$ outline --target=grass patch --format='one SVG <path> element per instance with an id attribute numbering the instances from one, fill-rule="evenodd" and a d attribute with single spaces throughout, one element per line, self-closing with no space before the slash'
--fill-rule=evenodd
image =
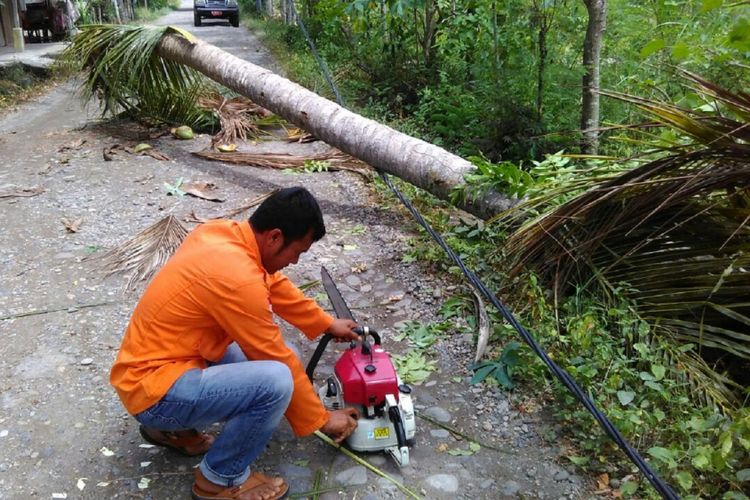
<path id="1" fill-rule="evenodd" d="M 0 68 L 0 111 L 7 110 L 17 105 L 28 101 L 46 90 L 57 82 L 59 78 L 59 74 L 57 70 L 52 70 L 47 77 L 29 69 L 21 63 L 17 63 L 4 67 Z"/>
<path id="2" fill-rule="evenodd" d="M 136 18 L 131 22 L 134 24 L 144 24 L 155 20 L 169 13 L 174 10 L 177 10 L 180 6 L 180 0 L 168 0 L 166 5 L 153 10 L 142 6 L 136 7 L 134 13 Z"/>

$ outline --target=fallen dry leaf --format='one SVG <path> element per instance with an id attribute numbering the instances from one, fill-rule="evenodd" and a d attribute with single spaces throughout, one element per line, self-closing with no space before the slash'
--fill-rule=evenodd
<path id="1" fill-rule="evenodd" d="M 394 295 L 390 296 L 386 299 L 380 302 L 380 305 L 386 305 L 392 303 L 397 302 L 403 299 L 404 295 L 405 294 L 397 294 L 399 295 Z"/>
<path id="2" fill-rule="evenodd" d="M 110 161 L 114 160 L 115 155 L 123 151 L 130 154 L 145 155 L 150 156 L 158 160 L 165 161 L 169 161 L 171 158 L 152 147 L 148 149 L 137 149 L 138 145 L 132 148 L 118 144 L 111 145 L 113 146 L 103 148 L 103 157 L 105 161 Z"/>
<path id="3" fill-rule="evenodd" d="M 87 141 L 86 139 L 78 139 L 62 146 L 58 150 L 58 152 L 62 152 L 76 150 L 80 149 Z"/>
<path id="4" fill-rule="evenodd" d="M 209 201 L 222 202 L 224 201 L 224 199 L 207 193 L 216 190 L 217 186 L 213 183 L 209 182 L 194 182 L 181 184 L 179 188 L 184 192 L 189 195 Z"/>
<path id="5" fill-rule="evenodd" d="M 194 212 L 196 211 L 191 211 L 191 213 L 183 218 L 183 221 L 190 223 L 198 223 L 200 224 L 205 223 L 213 219 L 208 218 L 204 218 L 199 216 Z"/>
<path id="6" fill-rule="evenodd" d="M 608 490 L 609 488 L 609 477 L 607 473 L 604 473 L 596 477 L 597 486 L 597 490 L 600 491 Z"/>
<path id="7" fill-rule="evenodd" d="M 146 155 L 154 158 L 161 161 L 169 161 L 172 159 L 154 148 L 150 149 L 144 150 L 139 153 L 141 155 Z"/>
<path id="8" fill-rule="evenodd" d="M 68 232 L 73 233 L 77 233 L 83 221 L 83 218 L 73 219 L 62 218 L 61 221 Z"/>
<path id="9" fill-rule="evenodd" d="M 135 179 L 132 181 L 138 183 L 142 184 L 146 184 L 149 181 L 153 179 L 155 176 L 154 174 L 149 174 L 145 176 L 140 178 Z"/>
<path id="10" fill-rule="evenodd" d="M 355 266 L 351 267 L 351 272 L 357 274 L 365 272 L 367 269 L 367 264 L 363 262 L 364 263 L 357 263 Z"/>
<path id="11" fill-rule="evenodd" d="M 38 186 L 27 188 L 19 188 L 11 186 L 6 186 L 7 190 L 0 190 L 0 198 L 23 197 L 32 197 L 40 194 L 46 191 L 44 187 Z"/>
<path id="12" fill-rule="evenodd" d="M 442 453 L 446 452 L 449 448 L 448 444 L 444 443 L 440 443 L 436 448 L 437 451 Z"/>

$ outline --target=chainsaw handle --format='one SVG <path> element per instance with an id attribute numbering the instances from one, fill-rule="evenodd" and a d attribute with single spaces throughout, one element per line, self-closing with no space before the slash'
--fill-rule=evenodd
<path id="1" fill-rule="evenodd" d="M 334 336 L 329 333 L 325 333 L 319 342 L 306 368 L 306 374 L 312 383 L 314 379 L 314 371 L 328 344 Z M 367 327 L 356 327 L 352 330 L 361 337 L 364 342 L 365 339 L 365 328 L 367 328 L 367 333 L 372 336 L 375 342 L 375 345 L 381 345 L 381 339 L 378 333 L 374 330 Z"/>
<path id="2" fill-rule="evenodd" d="M 311 383 L 314 379 L 314 371 L 328 344 L 333 337 L 333 335 L 329 333 L 325 333 L 319 342 L 308 364 L 306 369 L 306 373 Z"/>
<path id="3" fill-rule="evenodd" d="M 367 327 L 356 327 L 352 330 L 356 333 L 361 337 L 365 337 L 365 329 L 367 329 L 367 333 L 373 337 L 375 345 L 381 345 L 381 339 L 378 333 L 374 330 Z"/>

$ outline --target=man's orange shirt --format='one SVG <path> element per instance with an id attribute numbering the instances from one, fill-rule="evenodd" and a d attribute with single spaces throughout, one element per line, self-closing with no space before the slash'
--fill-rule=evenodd
<path id="1" fill-rule="evenodd" d="M 132 315 L 109 379 L 130 414 L 137 414 L 158 402 L 181 375 L 191 368 L 203 368 L 220 359 L 231 342 L 236 341 L 250 360 L 275 360 L 285 363 L 290 369 L 294 379 L 294 391 L 286 415 L 296 436 L 311 434 L 327 422 L 328 414 L 315 392 L 298 357 L 287 347 L 273 318 L 275 313 L 313 339 L 331 326 L 333 319 L 312 300 L 306 297 L 281 273 L 268 274 L 263 267 L 254 234 L 248 222 L 217 221 L 201 225 L 191 232 L 176 252 L 150 283 Z"/>

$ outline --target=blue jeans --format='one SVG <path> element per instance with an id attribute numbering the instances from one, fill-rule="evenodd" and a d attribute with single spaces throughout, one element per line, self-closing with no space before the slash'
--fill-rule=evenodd
<path id="1" fill-rule="evenodd" d="M 199 467 L 205 478 L 218 485 L 231 486 L 242 484 L 250 475 L 250 465 L 264 450 L 287 408 L 293 391 L 293 381 L 290 370 L 285 364 L 275 361 L 249 361 L 236 343 L 231 343 L 221 361 L 205 369 L 191 369 L 182 375 L 159 402 L 135 416 L 136 420 L 147 427 L 165 431 L 173 431 L 205 427 L 216 422 L 225 422 L 223 429 L 201 462 Z"/>

